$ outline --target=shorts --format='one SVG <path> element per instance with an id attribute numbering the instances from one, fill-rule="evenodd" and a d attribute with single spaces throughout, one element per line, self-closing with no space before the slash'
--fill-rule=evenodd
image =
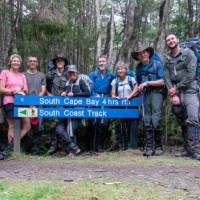
<path id="1" fill-rule="evenodd" d="M 6 117 L 13 118 L 14 116 L 14 104 L 10 103 L 5 105 L 4 104 L 4 109 L 6 116 Z"/>

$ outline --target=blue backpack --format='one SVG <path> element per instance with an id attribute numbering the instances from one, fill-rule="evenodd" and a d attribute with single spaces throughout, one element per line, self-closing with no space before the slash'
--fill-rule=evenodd
<path id="1" fill-rule="evenodd" d="M 197 59 L 196 77 L 199 83 L 200 83 L 200 38 L 198 37 L 194 38 L 192 38 L 185 40 L 180 43 L 180 46 L 183 48 L 187 48 L 191 49 L 194 53 Z"/>

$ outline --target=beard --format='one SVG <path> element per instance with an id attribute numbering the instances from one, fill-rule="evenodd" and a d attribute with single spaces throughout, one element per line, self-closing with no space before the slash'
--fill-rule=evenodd
<path id="1" fill-rule="evenodd" d="M 168 48 L 172 50 L 177 48 L 178 46 L 178 42 L 172 47 L 168 46 Z"/>

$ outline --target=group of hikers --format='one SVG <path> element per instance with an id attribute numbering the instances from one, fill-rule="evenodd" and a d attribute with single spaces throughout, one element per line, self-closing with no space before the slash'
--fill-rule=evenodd
<path id="1" fill-rule="evenodd" d="M 184 150 L 176 153 L 176 156 L 188 156 L 200 161 L 200 129 L 198 115 L 199 106 L 198 91 L 198 83 L 196 76 L 197 59 L 193 51 L 188 48 L 184 49 L 180 47 L 179 40 L 175 34 L 169 33 L 166 37 L 166 44 L 170 51 L 169 52 L 164 63 L 159 59 L 154 58 L 155 53 L 153 48 L 140 46 L 131 53 L 132 58 L 138 62 L 134 75 L 128 68 L 128 64 L 120 60 L 116 65 L 116 74 L 113 74 L 108 67 L 107 59 L 104 55 L 99 57 L 97 61 L 97 67 L 87 76 L 79 73 L 76 65 L 70 64 L 67 58 L 61 55 L 57 55 L 52 61 L 50 65 L 50 69 L 46 75 L 38 70 L 38 59 L 34 56 L 29 56 L 27 60 L 27 71 L 23 73 L 19 72 L 22 62 L 20 55 L 14 54 L 10 57 L 9 68 L 1 71 L 0 78 L 0 92 L 3 98 L 2 106 L 8 123 L 8 144 L 0 153 L 0 159 L 3 160 L 9 155 L 13 148 L 14 132 L 13 103 L 15 94 L 23 95 L 52 96 L 87 97 L 93 96 L 101 97 L 125 98 L 127 101 L 140 95 L 143 95 L 144 111 L 143 119 L 145 134 L 145 149 L 143 155 L 145 156 L 162 155 L 164 151 L 162 142 L 163 138 L 161 121 L 163 106 L 163 102 L 166 95 L 170 97 L 173 112 L 177 118 L 181 127 L 184 141 Z M 68 155 L 79 155 L 81 151 L 76 136 L 76 131 L 82 121 L 79 119 L 74 118 L 72 119 L 51 119 L 50 147 L 47 153 L 50 155 L 54 154 L 58 150 L 59 138 L 63 139 L 65 143 L 65 149 Z M 90 133 L 91 149 L 96 152 L 103 148 L 107 136 L 109 121 L 108 119 L 96 119 L 88 119 L 88 130 Z M 40 155 L 41 138 L 42 132 L 40 129 L 41 123 L 41 119 L 33 118 L 21 118 L 21 139 L 31 130 L 34 134 L 32 151 L 33 155 Z M 130 141 L 136 139 L 137 123 L 134 119 L 120 119 L 121 130 L 120 131 L 119 148 L 126 150 Z"/>

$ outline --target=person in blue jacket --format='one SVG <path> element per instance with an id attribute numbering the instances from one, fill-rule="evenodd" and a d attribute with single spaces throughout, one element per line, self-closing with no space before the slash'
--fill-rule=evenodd
<path id="1" fill-rule="evenodd" d="M 103 55 L 99 57 L 97 61 L 97 65 L 98 65 L 94 71 L 90 72 L 89 76 L 92 82 L 92 96 L 97 97 L 109 97 L 111 93 L 111 83 L 114 77 L 114 76 L 110 71 L 108 68 L 107 60 L 106 56 Z M 104 143 L 106 138 L 108 138 L 108 119 L 93 119 L 91 124 L 95 126 L 94 132 L 92 133 L 91 140 L 91 147 L 93 151 L 97 152 L 104 147 Z"/>

